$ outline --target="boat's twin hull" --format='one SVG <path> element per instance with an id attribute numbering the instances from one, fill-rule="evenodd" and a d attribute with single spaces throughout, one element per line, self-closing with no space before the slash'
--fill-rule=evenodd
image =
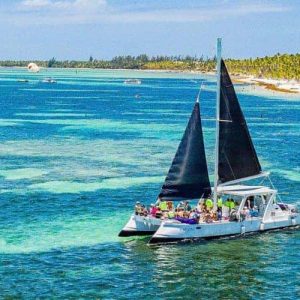
<path id="1" fill-rule="evenodd" d="M 142 235 L 152 235 L 156 232 L 160 225 L 162 220 L 154 218 L 136 215 L 132 215 L 129 220 L 128 222 L 118 235 L 121 237 L 135 236 Z"/>
<path id="2" fill-rule="evenodd" d="M 300 225 L 300 215 L 295 218 L 288 218 L 280 220 L 265 222 L 263 223 L 260 218 L 239 222 L 225 222 L 203 223 L 193 225 L 171 222 L 163 222 L 159 228 L 150 240 L 149 244 L 165 243 L 176 242 L 182 240 L 192 240 L 211 239 L 227 237 L 234 237 L 247 234 L 263 232 L 265 231 L 291 227 L 295 227 Z"/>

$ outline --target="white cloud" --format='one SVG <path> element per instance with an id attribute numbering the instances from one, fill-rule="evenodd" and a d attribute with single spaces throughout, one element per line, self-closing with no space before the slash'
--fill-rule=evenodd
<path id="1" fill-rule="evenodd" d="M 106 4 L 106 0 L 23 0 L 18 8 L 23 9 L 29 10 L 31 9 L 35 10 L 40 9 L 38 10 L 43 10 L 48 9 L 46 10 L 58 9 L 75 10 L 98 10 L 99 8 L 103 8 Z"/>
<path id="2" fill-rule="evenodd" d="M 50 4 L 49 0 L 25 0 L 20 4 L 26 7 L 37 8 L 39 8 L 47 6 Z"/>
<path id="3" fill-rule="evenodd" d="M 158 2 L 157 6 L 151 6 L 151 8 L 145 4 L 142 9 L 139 9 L 129 1 L 127 6 L 123 4 L 122 6 L 116 4 L 112 6 L 105 0 L 22 0 L 16 9 L 10 12 L 9 16 L 0 16 L 3 22 L 8 21 L 17 24 L 48 24 L 52 25 L 63 24 L 79 24 L 114 23 L 134 23 L 157 22 L 174 22 L 172 23 L 216 21 L 232 17 L 241 17 L 254 14 L 279 13 L 291 9 L 286 5 L 269 2 L 256 1 L 248 2 L 231 1 L 209 2 L 193 9 L 175 8 L 165 8 L 162 2 Z"/>

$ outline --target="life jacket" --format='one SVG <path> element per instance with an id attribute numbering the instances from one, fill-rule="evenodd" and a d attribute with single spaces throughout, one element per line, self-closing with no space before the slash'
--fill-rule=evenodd
<path id="1" fill-rule="evenodd" d="M 162 201 L 159 205 L 159 206 L 161 210 L 161 211 L 165 211 L 168 210 L 167 202 L 166 201 Z"/>
<path id="2" fill-rule="evenodd" d="M 217 201 L 217 206 L 220 208 L 222 208 L 223 201 L 222 198 L 219 198 Z"/>
<path id="3" fill-rule="evenodd" d="M 231 201 L 229 204 L 230 209 L 234 209 L 235 208 L 235 204 L 234 201 Z"/>
<path id="4" fill-rule="evenodd" d="M 210 199 L 206 199 L 206 203 L 205 201 L 206 207 L 211 208 L 213 207 L 213 201 Z"/>
<path id="5" fill-rule="evenodd" d="M 173 211 L 169 211 L 168 214 L 168 218 L 174 218 L 175 217 L 175 213 Z"/>

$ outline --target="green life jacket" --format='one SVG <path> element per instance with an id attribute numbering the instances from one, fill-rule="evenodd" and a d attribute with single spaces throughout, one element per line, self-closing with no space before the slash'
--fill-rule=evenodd
<path id="1" fill-rule="evenodd" d="M 222 208 L 223 201 L 222 198 L 219 198 L 217 201 L 217 206 L 220 208 Z"/>
<path id="2" fill-rule="evenodd" d="M 173 211 L 169 211 L 168 214 L 168 218 L 174 218 L 175 217 L 175 213 Z"/>
<path id="3" fill-rule="evenodd" d="M 230 209 L 234 209 L 235 208 L 235 204 L 232 200 L 230 203 L 230 207 L 229 205 Z"/>
<path id="4" fill-rule="evenodd" d="M 162 201 L 159 206 L 162 211 L 167 210 L 168 210 L 167 203 L 166 201 Z"/>
<path id="5" fill-rule="evenodd" d="M 213 207 L 213 201 L 211 199 L 207 199 L 205 203 L 206 205 L 206 207 L 211 208 Z"/>

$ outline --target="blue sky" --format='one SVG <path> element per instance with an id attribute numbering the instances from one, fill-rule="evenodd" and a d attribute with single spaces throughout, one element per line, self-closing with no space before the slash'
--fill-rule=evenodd
<path id="1" fill-rule="evenodd" d="M 269 1 L 263 0 L 242 0 L 238 1 L 230 0 L 7 0 L 0 0 L 0 59 L 48 59 L 54 56 L 58 59 L 87 59 L 91 55 L 96 58 L 108 59 L 116 55 L 134 55 L 145 53 L 152 55 L 198 55 L 213 56 L 215 49 L 215 41 L 218 36 L 223 38 L 224 57 L 252 57 L 270 55 L 277 53 L 294 53 L 299 52 L 300 40 L 300 1 L 296 0 Z"/>

